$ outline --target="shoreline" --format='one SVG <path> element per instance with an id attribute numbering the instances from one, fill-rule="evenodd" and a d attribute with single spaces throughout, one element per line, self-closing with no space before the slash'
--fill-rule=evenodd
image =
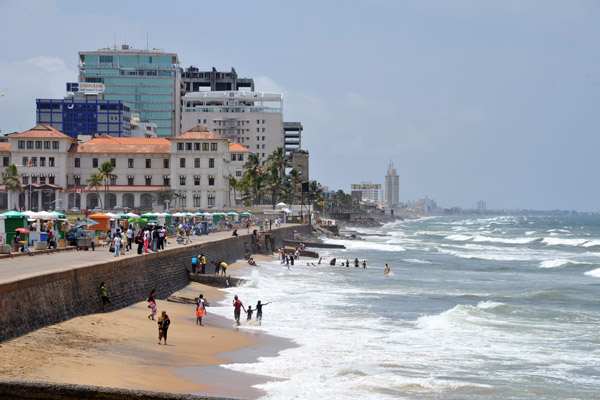
<path id="1" fill-rule="evenodd" d="M 283 349 L 295 346 L 292 341 L 258 332 L 247 332 L 234 328 L 232 319 L 212 315 L 208 306 L 203 328 L 195 324 L 195 305 L 157 300 L 158 314 L 165 309 L 172 320 L 167 346 L 157 344 L 158 325 L 146 318 L 149 313 L 144 301 L 119 310 L 79 317 L 40 329 L 0 344 L 4 362 L 0 367 L 2 380 L 93 386 L 134 390 L 253 399 L 260 397 L 265 392 L 251 387 L 275 378 L 238 373 L 219 366 L 223 364 L 254 362 L 260 357 L 274 357 Z M 202 292 L 210 304 L 220 301 L 229 293 L 213 287 L 193 282 L 172 296 L 195 298 Z M 233 271 L 251 266 L 237 262 L 231 264 L 228 273 Z"/>

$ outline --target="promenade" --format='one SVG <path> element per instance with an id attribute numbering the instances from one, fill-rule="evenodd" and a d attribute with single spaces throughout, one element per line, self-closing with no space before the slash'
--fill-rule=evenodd
<path id="1" fill-rule="evenodd" d="M 133 244 L 133 250 L 126 251 L 124 256 L 115 257 L 114 253 L 108 252 L 108 246 L 96 246 L 95 252 L 90 249 L 86 251 L 80 250 L 59 251 L 52 253 L 40 253 L 33 256 L 23 256 L 0 259 L 0 284 L 11 282 L 55 272 L 60 272 L 111 261 L 120 260 L 127 258 L 142 257 L 146 255 L 137 255 L 137 244 Z M 168 240 L 165 250 L 212 242 L 231 237 L 233 231 L 222 231 L 207 235 L 197 236 L 187 245 L 177 243 L 174 237 Z M 238 229 L 240 247 L 246 240 L 250 245 L 250 236 L 245 229 Z M 281 224 L 282 228 L 293 224 Z M 273 226 L 272 230 L 280 229 Z"/>

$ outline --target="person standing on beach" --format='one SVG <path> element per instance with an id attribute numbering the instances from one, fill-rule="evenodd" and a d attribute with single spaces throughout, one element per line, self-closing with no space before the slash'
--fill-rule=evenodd
<path id="1" fill-rule="evenodd" d="M 158 342 L 159 346 L 161 343 L 161 339 L 164 339 L 164 345 L 168 344 L 167 343 L 167 334 L 170 324 L 170 320 L 166 312 L 167 311 L 162 311 L 162 313 L 158 320 L 158 330 L 159 328 Z"/>
<path id="2" fill-rule="evenodd" d="M 267 305 L 271 303 L 272 302 L 269 302 L 262 304 L 260 300 L 257 303 L 255 308 L 256 312 L 256 317 L 259 325 L 261 325 L 262 317 L 262 307 Z"/>
<path id="3" fill-rule="evenodd" d="M 237 294 L 236 296 L 235 294 L 233 303 L 234 311 L 234 317 L 236 322 L 239 327 L 240 323 L 240 318 L 241 310 L 239 309 L 244 309 L 244 313 L 246 310 L 241 301 L 239 300 Z"/>
<path id="4" fill-rule="evenodd" d="M 205 307 L 205 301 L 203 297 L 203 294 L 200 294 L 198 299 L 197 301 L 196 318 L 197 316 L 196 323 L 198 325 L 203 326 L 202 321 L 203 316 L 207 315 Z"/>
<path id="5" fill-rule="evenodd" d="M 149 302 L 148 308 L 152 309 L 151 310 L 151 313 L 148 315 L 148 319 L 155 320 L 154 317 L 157 313 L 157 307 L 156 302 L 154 298 L 151 299 L 147 301 Z"/>
<path id="6" fill-rule="evenodd" d="M 110 300 L 109 300 L 105 284 L 106 283 L 102 282 L 99 288 L 101 296 L 102 302 L 102 311 L 105 312 L 105 308 L 107 304 L 110 304 Z"/>

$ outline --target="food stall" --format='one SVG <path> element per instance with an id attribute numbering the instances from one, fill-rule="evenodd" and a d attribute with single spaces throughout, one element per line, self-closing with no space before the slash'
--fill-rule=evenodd
<path id="1" fill-rule="evenodd" d="M 102 213 L 94 213 L 96 214 L 89 215 L 88 218 L 98 223 L 87 228 L 90 230 L 95 231 L 95 237 L 99 239 L 106 239 L 107 233 L 110 229 L 110 217 Z"/>
<path id="2" fill-rule="evenodd" d="M 16 229 L 21 228 L 27 228 L 27 221 L 28 217 L 24 214 L 13 211 L 9 211 L 2 214 L 1 215 L 5 217 L 4 221 L 5 235 L 6 235 L 4 239 L 6 244 L 12 245 L 13 240 L 15 235 Z"/>

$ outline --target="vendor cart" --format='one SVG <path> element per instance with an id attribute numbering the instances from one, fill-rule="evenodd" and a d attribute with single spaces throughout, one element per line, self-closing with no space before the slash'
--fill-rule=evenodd
<path id="1" fill-rule="evenodd" d="M 84 230 L 77 232 L 77 250 L 81 250 L 82 249 L 86 250 L 91 247 L 93 251 L 94 249 L 95 251 L 94 244 L 94 235 L 95 231 Z"/>

